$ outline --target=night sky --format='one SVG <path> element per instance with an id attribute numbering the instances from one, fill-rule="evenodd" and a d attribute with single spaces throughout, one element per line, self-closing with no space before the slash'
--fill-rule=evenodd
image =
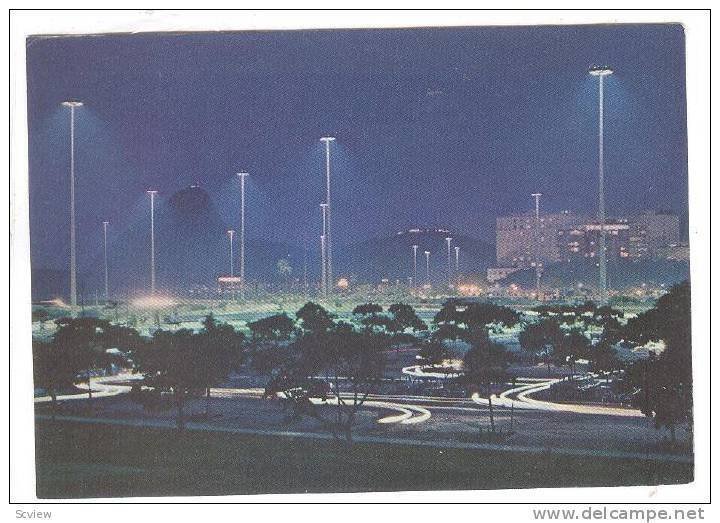
<path id="1" fill-rule="evenodd" d="M 616 26 L 267 32 L 31 38 L 27 46 L 31 216 L 31 253 L 35 267 L 66 268 L 69 249 L 69 112 L 59 104 L 65 99 L 80 99 L 87 105 L 76 112 L 76 167 L 79 263 L 101 250 L 102 220 L 110 220 L 112 236 L 149 216 L 146 188 L 159 189 L 159 205 L 177 190 L 197 182 L 208 191 L 226 223 L 239 223 L 239 169 L 252 173 L 247 186 L 247 235 L 297 245 L 320 234 L 320 203 L 324 196 L 324 149 L 318 138 L 329 133 L 337 137 L 333 151 L 334 245 L 386 235 L 412 226 L 439 226 L 492 242 L 496 215 L 531 209 L 531 192 L 543 192 L 542 209 L 595 212 L 597 204 L 597 80 L 586 73 L 590 65 L 609 65 L 616 71 L 606 82 L 606 190 L 609 215 L 656 208 L 687 215 L 687 159 L 684 36 L 680 25 Z"/>

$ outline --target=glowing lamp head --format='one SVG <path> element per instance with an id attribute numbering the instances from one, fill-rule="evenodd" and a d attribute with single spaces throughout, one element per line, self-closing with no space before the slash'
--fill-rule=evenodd
<path id="1" fill-rule="evenodd" d="M 152 196 L 156 195 L 159 192 L 156 190 L 147 190 L 146 193 Z"/>
<path id="2" fill-rule="evenodd" d="M 320 140 L 321 141 L 328 143 L 336 140 L 335 137 L 327 136 L 323 137 L 321 137 Z"/>
<path id="3" fill-rule="evenodd" d="M 66 101 L 62 102 L 62 105 L 66 107 L 75 108 L 83 106 L 83 102 L 74 100 L 68 100 L 70 101 Z"/>
<path id="4" fill-rule="evenodd" d="M 231 238 L 235 234 L 235 230 L 228 230 L 227 233 Z"/>
<path id="5" fill-rule="evenodd" d="M 589 73 L 590 75 L 604 77 L 602 76 L 607 76 L 613 74 L 613 70 L 606 66 L 594 66 L 590 68 Z"/>
<path id="6" fill-rule="evenodd" d="M 243 171 L 239 172 L 236 174 L 241 178 L 243 178 L 250 175 L 248 174 L 250 173 Z"/>

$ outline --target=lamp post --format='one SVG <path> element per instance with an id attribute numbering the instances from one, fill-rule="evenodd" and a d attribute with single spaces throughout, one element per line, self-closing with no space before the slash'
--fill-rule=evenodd
<path id="1" fill-rule="evenodd" d="M 154 223 L 154 198 L 158 191 L 154 190 L 148 190 L 147 193 L 150 197 L 150 203 L 151 231 L 151 294 L 155 294 L 156 283 L 155 266 L 155 246 Z"/>
<path id="2" fill-rule="evenodd" d="M 229 239 L 230 266 L 230 277 L 234 277 L 234 264 L 233 243 L 235 230 L 228 230 L 227 232 Z"/>
<path id="3" fill-rule="evenodd" d="M 614 72 L 608 67 L 593 67 L 589 70 L 589 74 L 598 78 L 598 108 L 599 112 L 598 129 L 598 159 L 599 191 L 598 198 L 599 202 L 598 209 L 598 219 L 600 227 L 599 248 L 599 272 L 600 298 L 601 304 L 606 304 L 608 295 L 607 284 L 606 232 L 605 225 L 604 171 L 604 78 Z"/>
<path id="4" fill-rule="evenodd" d="M 66 101 L 61 104 L 70 108 L 70 244 L 70 300 L 71 310 L 74 314 L 77 303 L 76 242 L 75 207 L 75 154 L 74 135 L 75 109 L 84 105 L 79 101 Z"/>
<path id="5" fill-rule="evenodd" d="M 429 263 L 430 251 L 424 251 L 424 252 L 426 259 L 426 281 L 427 285 L 430 285 L 430 268 Z"/>
<path id="6" fill-rule="evenodd" d="M 326 297 L 327 295 L 327 287 L 325 266 L 326 264 L 326 235 L 322 234 L 320 237 L 321 243 L 321 262 L 322 266 L 321 271 L 321 291 L 323 296 Z"/>
<path id="7" fill-rule="evenodd" d="M 249 173 L 242 171 L 236 174 L 240 178 L 241 194 L 241 212 L 240 241 L 240 275 L 241 295 L 241 299 L 244 299 L 245 285 L 245 182 Z"/>
<path id="8" fill-rule="evenodd" d="M 327 253 L 328 249 L 327 242 L 327 227 L 328 203 L 321 203 L 320 206 L 322 214 L 322 224 L 321 247 L 321 287 L 323 296 L 327 296 L 328 292 L 328 258 Z"/>
<path id="9" fill-rule="evenodd" d="M 326 280 L 328 291 L 332 291 L 333 283 L 332 254 L 331 214 L 331 195 L 330 147 L 330 143 L 336 140 L 330 136 L 321 137 L 320 142 L 324 142 L 326 151 L 326 200 L 327 208 L 325 240 L 326 248 Z"/>
<path id="10" fill-rule="evenodd" d="M 452 264 L 451 245 L 452 237 L 446 237 L 445 240 L 447 243 L 447 262 L 448 284 L 448 288 L 452 288 Z"/>
<path id="11" fill-rule="evenodd" d="M 103 221 L 103 239 L 104 261 L 104 283 L 105 297 L 106 303 L 109 299 L 109 290 L 108 267 L 107 239 L 107 228 L 110 222 L 106 221 Z"/>
<path id="12" fill-rule="evenodd" d="M 412 245 L 413 253 L 413 285 L 416 290 L 417 288 L 417 257 L 418 245 Z"/>
<path id="13" fill-rule="evenodd" d="M 455 252 L 455 268 L 456 272 L 459 272 L 459 256 L 460 248 L 459 246 L 455 246 L 454 248 Z"/>
<path id="14" fill-rule="evenodd" d="M 534 250 L 536 286 L 536 299 L 540 300 L 540 286 L 541 272 L 540 249 L 540 225 L 539 202 L 542 193 L 533 193 L 530 195 L 534 198 L 535 204 L 535 225 L 534 229 L 535 233 Z"/>

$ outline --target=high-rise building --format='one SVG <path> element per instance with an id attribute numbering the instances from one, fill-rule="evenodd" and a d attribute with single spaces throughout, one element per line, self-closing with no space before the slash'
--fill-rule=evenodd
<path id="1" fill-rule="evenodd" d="M 676 245 L 680 243 L 680 233 L 679 216 L 665 212 L 646 211 L 632 216 L 627 219 L 632 226 L 635 233 L 643 237 L 648 249 L 648 255 L 653 258 L 661 256 L 660 250 L 670 245 Z"/>
<path id="2" fill-rule="evenodd" d="M 579 215 L 566 211 L 559 213 L 544 214 L 540 216 L 539 224 L 536 222 L 534 212 L 496 218 L 496 256 L 498 265 L 502 267 L 526 268 L 534 266 L 536 257 L 540 263 L 546 264 L 561 261 L 561 253 L 558 245 L 557 238 L 559 231 L 576 228 L 589 221 L 587 216 Z M 535 244 L 537 240 L 537 251 Z"/>
<path id="3" fill-rule="evenodd" d="M 601 225 L 597 223 L 589 223 L 570 229 L 562 229 L 558 231 L 557 240 L 560 253 L 560 261 L 571 261 L 581 258 L 592 258 L 599 257 L 598 249 L 600 242 Z M 605 225 L 606 239 L 606 251 L 608 260 L 624 259 L 629 257 L 629 236 L 630 226 L 626 221 L 619 220 L 617 221 L 607 221 Z"/>
<path id="4" fill-rule="evenodd" d="M 591 258 L 598 256 L 600 224 L 586 216 L 566 211 L 559 213 L 541 215 L 538 225 L 533 212 L 496 218 L 496 257 L 499 268 L 534 268 L 535 263 L 548 264 L 576 259 L 580 257 Z M 609 259 L 666 258 L 670 246 L 680 245 L 679 216 L 666 213 L 647 211 L 624 217 L 606 218 L 606 248 Z"/>

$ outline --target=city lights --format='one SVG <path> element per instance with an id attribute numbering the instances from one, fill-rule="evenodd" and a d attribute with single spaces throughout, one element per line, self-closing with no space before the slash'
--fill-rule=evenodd
<path id="1" fill-rule="evenodd" d="M 160 309 L 176 305 L 178 301 L 168 296 L 158 295 L 148 295 L 139 297 L 132 300 L 132 305 L 139 308 Z"/>

